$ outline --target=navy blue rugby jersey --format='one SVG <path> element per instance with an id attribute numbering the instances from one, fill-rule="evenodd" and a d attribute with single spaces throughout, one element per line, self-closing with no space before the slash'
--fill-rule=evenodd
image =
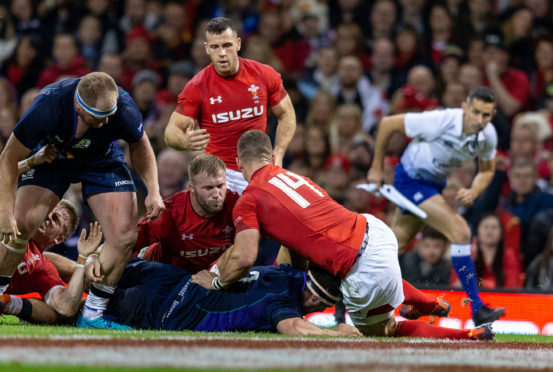
<path id="1" fill-rule="evenodd" d="M 117 104 L 117 112 L 109 118 L 108 123 L 100 128 L 90 128 L 79 138 L 75 138 L 77 126 L 77 117 L 74 100 L 76 88 L 80 78 L 65 80 L 51 84 L 42 89 L 30 108 L 19 121 L 14 129 L 14 135 L 21 143 L 35 152 L 46 144 L 53 144 L 59 149 L 58 160 L 81 164 L 97 163 L 114 158 L 122 157 L 123 154 L 116 141 L 122 139 L 129 143 L 136 143 L 142 138 L 143 132 L 142 116 L 132 98 L 129 94 L 119 87 L 119 96 Z"/>
<path id="2" fill-rule="evenodd" d="M 133 259 L 129 263 L 108 305 L 107 314 L 113 317 L 118 322 L 142 329 L 190 330 L 205 331 L 276 331 L 276 325 L 282 320 L 302 316 L 302 296 L 305 286 L 305 273 L 287 265 L 254 267 L 246 277 L 222 291 L 209 291 L 191 282 L 191 275 L 184 270 L 169 265 L 148 261 Z"/>

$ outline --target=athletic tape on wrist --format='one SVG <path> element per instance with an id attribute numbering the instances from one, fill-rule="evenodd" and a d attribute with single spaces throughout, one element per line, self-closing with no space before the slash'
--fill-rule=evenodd
<path id="1" fill-rule="evenodd" d="M 23 254 L 26 252 L 26 247 L 21 249 L 18 249 L 11 246 L 7 244 L 3 243 L 1 244 L 3 244 L 5 248 L 14 253 Z"/>
<path id="2" fill-rule="evenodd" d="M 212 285 L 215 290 L 220 290 L 224 288 L 224 287 L 220 281 L 219 276 L 215 276 L 212 281 Z"/>
<path id="3" fill-rule="evenodd" d="M 77 263 L 76 265 L 75 263 L 75 268 L 84 268 L 84 264 L 81 264 Z"/>

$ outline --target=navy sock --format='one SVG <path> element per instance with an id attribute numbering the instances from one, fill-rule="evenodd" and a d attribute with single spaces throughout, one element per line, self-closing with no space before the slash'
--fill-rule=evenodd
<path id="1" fill-rule="evenodd" d="M 471 308 L 473 315 L 483 304 L 479 296 L 477 277 L 473 261 L 470 255 L 470 244 L 451 244 L 451 261 L 461 283 L 463 289 L 466 293 L 470 300 Z"/>

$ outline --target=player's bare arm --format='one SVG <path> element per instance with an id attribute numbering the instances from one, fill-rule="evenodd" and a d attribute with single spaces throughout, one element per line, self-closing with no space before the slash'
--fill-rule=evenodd
<path id="1" fill-rule="evenodd" d="M 201 151 L 205 149 L 209 141 L 210 136 L 205 129 L 195 129 L 195 120 L 188 116 L 186 116 L 174 111 L 171 116 L 168 124 L 166 128 L 164 138 L 168 146 L 180 151 L 186 150 Z"/>
<path id="2" fill-rule="evenodd" d="M 495 158 L 489 161 L 485 161 L 479 160 L 479 171 L 474 179 L 470 189 L 461 188 L 457 193 L 456 198 L 463 206 L 468 206 L 472 205 L 474 201 L 488 186 L 490 184 L 495 172 Z"/>
<path id="3" fill-rule="evenodd" d="M 84 289 L 85 279 L 85 269 L 84 264 L 87 258 L 96 251 L 102 240 L 102 233 L 100 224 L 96 221 L 90 224 L 88 238 L 86 237 L 87 233 L 85 229 L 82 229 L 78 244 L 79 257 L 72 276 L 66 287 L 54 287 L 51 291 L 55 291 L 49 296 L 48 303 L 56 312 L 65 317 L 71 317 L 77 313 L 82 299 L 82 294 Z"/>
<path id="4" fill-rule="evenodd" d="M 24 160 L 18 162 L 18 174 L 20 175 L 28 171 L 38 165 L 46 163 L 50 163 L 56 158 L 57 154 L 57 149 L 54 145 L 48 144 L 43 146 L 39 151 L 32 156 Z"/>
<path id="5" fill-rule="evenodd" d="M 294 109 L 289 95 L 285 96 L 279 103 L 271 108 L 272 112 L 278 119 L 278 125 L 276 131 L 275 143 L 273 152 L 275 155 L 275 164 L 282 167 L 282 162 L 287 148 L 293 137 L 296 129 L 296 118 Z"/>
<path id="6" fill-rule="evenodd" d="M 375 146 L 375 150 L 372 165 L 368 173 L 367 178 L 369 183 L 374 183 L 378 185 L 382 184 L 382 171 L 383 161 L 387 146 L 391 136 L 395 132 L 405 133 L 405 127 L 404 122 L 405 114 L 399 114 L 401 115 L 396 115 L 384 117 L 379 123 L 377 136 Z"/>
<path id="7" fill-rule="evenodd" d="M 224 287 L 239 280 L 248 274 L 256 259 L 258 251 L 258 247 L 260 235 L 259 231 L 255 229 L 247 229 L 236 234 L 234 245 L 229 249 L 223 267 L 219 267 L 219 278 L 220 282 Z M 192 276 L 192 282 L 210 290 L 214 289 L 209 277 L 200 272 Z M 211 281 L 214 276 L 211 272 Z"/>
<path id="8" fill-rule="evenodd" d="M 15 200 L 15 193 L 18 176 L 18 162 L 22 160 L 32 151 L 26 147 L 12 134 L 9 139 L 4 149 L 0 155 L 0 186 L 0 240 L 7 244 L 11 240 L 15 240 L 16 237 L 20 235 L 14 215 L 13 209 Z"/>
<path id="9" fill-rule="evenodd" d="M 129 147 L 131 162 L 146 186 L 148 191 L 148 194 L 145 200 L 145 204 L 147 211 L 146 216 L 150 221 L 157 218 L 165 208 L 159 189 L 157 169 L 155 155 L 152 149 L 147 135 L 144 133 L 140 141 L 133 143 L 129 143 Z"/>
<path id="10" fill-rule="evenodd" d="M 294 318 L 289 318 L 279 322 L 276 327 L 280 334 L 295 335 L 313 335 L 334 336 L 355 337 L 359 337 L 363 335 L 356 328 L 348 325 L 343 326 L 337 330 L 326 329 L 320 328 L 310 322 L 298 317 Z"/>

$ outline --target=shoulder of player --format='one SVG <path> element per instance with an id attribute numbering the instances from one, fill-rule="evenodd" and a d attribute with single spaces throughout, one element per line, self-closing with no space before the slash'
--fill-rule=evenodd
<path id="1" fill-rule="evenodd" d="M 252 73 L 254 71 L 259 75 L 265 76 L 269 74 L 275 75 L 276 74 L 280 74 L 270 66 L 251 59 L 240 58 L 240 63 L 242 63 L 242 68 L 248 72 L 248 73 Z"/>

